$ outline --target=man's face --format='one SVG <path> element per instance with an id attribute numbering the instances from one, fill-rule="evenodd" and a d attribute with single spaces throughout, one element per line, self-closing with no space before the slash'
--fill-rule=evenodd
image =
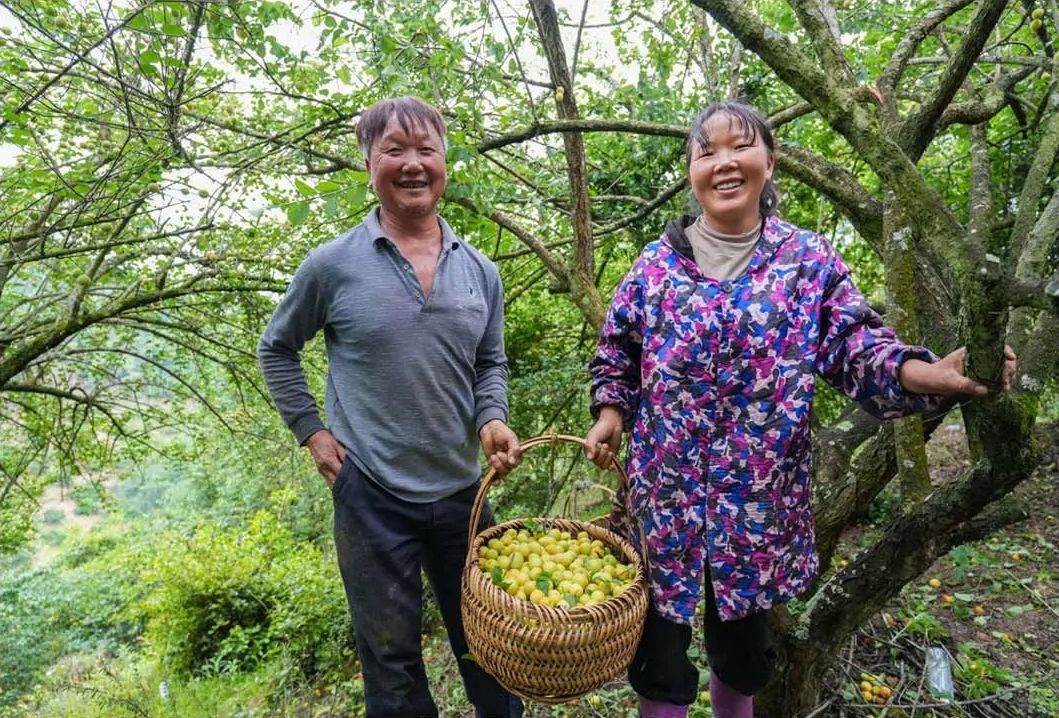
<path id="1" fill-rule="evenodd" d="M 370 181 L 384 212 L 398 218 L 410 218 L 433 214 L 447 183 L 444 144 L 438 133 L 427 125 L 413 126 L 408 133 L 401 127 L 396 117 L 392 115 L 383 133 L 371 146 L 367 163 Z"/>

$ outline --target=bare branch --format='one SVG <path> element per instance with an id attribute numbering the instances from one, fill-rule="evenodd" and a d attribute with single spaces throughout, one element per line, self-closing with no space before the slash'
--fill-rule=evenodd
<path id="1" fill-rule="evenodd" d="M 625 132 L 644 135 L 665 136 L 685 139 L 687 132 L 686 128 L 678 126 L 628 120 L 607 120 L 577 119 L 539 123 L 518 132 L 499 136 L 478 144 L 477 149 L 480 153 L 523 142 L 532 138 L 548 134 L 572 132 Z"/>
<path id="2" fill-rule="evenodd" d="M 1026 176 L 1018 201 L 1018 211 L 1011 234 L 1011 254 L 1019 259 L 1015 275 L 1022 278 L 1039 277 L 1054 239 L 1047 230 L 1035 234 L 1030 244 L 1031 231 L 1038 221 L 1038 208 L 1041 197 L 1045 196 L 1051 168 L 1059 154 L 1059 94 L 1053 92 L 1051 96 L 1052 116 L 1041 134 L 1033 162 Z M 1053 212 L 1052 217 L 1042 216 L 1054 231 L 1055 221 Z M 1054 201 L 1048 204 L 1054 207 Z"/>
<path id="3" fill-rule="evenodd" d="M 820 63 L 774 29 L 763 24 L 756 16 L 751 7 L 739 0 L 692 0 L 693 4 L 702 8 L 721 24 L 747 48 L 762 58 L 782 80 L 819 110 L 852 103 L 852 97 L 844 93 L 821 67 Z M 828 116 L 835 114 L 827 111 Z"/>
<path id="4" fill-rule="evenodd" d="M 1059 317 L 1059 271 L 1049 279 L 1032 280 L 1015 278 L 1010 283 L 1007 289 L 1009 305 L 1013 307 L 1028 307 L 1048 311 Z"/>
<path id="5" fill-rule="evenodd" d="M 977 125 L 991 119 L 1012 102 L 1016 102 L 1010 94 L 1016 84 L 1033 73 L 1036 68 L 1030 67 L 1023 67 L 1013 72 L 1002 75 L 991 84 L 982 100 L 970 102 L 952 103 L 944 111 L 938 123 L 939 129 L 955 124 Z"/>
<path id="6" fill-rule="evenodd" d="M 453 202 L 489 219 L 515 236 L 527 246 L 532 252 L 538 256 L 555 279 L 562 283 L 569 283 L 569 274 L 561 259 L 557 256 L 528 230 L 499 210 L 482 210 L 467 198 L 455 198 Z"/>
<path id="7" fill-rule="evenodd" d="M 596 237 L 604 236 L 620 230 L 650 215 L 656 209 L 664 204 L 674 197 L 687 186 L 687 179 L 683 176 L 671 184 L 634 214 L 611 224 L 600 227 L 596 232 Z"/>

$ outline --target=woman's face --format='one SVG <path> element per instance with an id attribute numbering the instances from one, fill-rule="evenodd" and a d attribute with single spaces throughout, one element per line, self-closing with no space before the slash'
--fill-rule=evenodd
<path id="1" fill-rule="evenodd" d="M 774 159 L 761 138 L 744 131 L 739 119 L 725 112 L 721 112 L 710 117 L 704 125 L 710 143 L 705 147 L 693 138 L 688 178 L 693 191 L 704 212 L 708 224 L 717 231 L 728 234 L 737 234 L 751 231 L 761 219 L 759 201 L 764 187 L 773 174 Z"/>

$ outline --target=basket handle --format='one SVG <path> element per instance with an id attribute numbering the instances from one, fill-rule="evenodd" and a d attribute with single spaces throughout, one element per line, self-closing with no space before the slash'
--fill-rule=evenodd
<path id="1" fill-rule="evenodd" d="M 467 545 L 470 552 L 490 486 L 500 482 L 496 470 L 491 468 L 481 481 L 471 512 Z M 622 507 L 629 538 L 632 538 L 632 516 L 629 480 L 625 471 L 617 459 L 615 454 L 611 456 L 611 465 L 619 475 L 620 489 L 624 491 L 625 503 Z M 573 443 L 585 447 L 585 441 L 579 437 L 562 434 L 548 434 L 529 439 L 521 443 L 521 449 L 525 450 L 536 446 L 557 444 L 563 442 Z M 645 556 L 646 544 L 643 535 L 642 527 L 640 527 L 641 545 L 641 555 L 644 559 L 644 567 L 647 565 Z"/>

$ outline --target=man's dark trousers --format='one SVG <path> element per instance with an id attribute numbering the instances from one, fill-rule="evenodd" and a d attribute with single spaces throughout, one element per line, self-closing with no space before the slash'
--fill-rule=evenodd
<path id="1" fill-rule="evenodd" d="M 347 456 L 333 487 L 335 540 L 338 561 L 353 621 L 365 685 L 366 718 L 437 718 L 439 712 L 430 694 L 421 653 L 423 587 L 420 570 L 425 571 L 436 596 L 469 699 L 479 718 L 520 718 L 523 705 L 474 662 L 461 657 L 468 653 L 460 611 L 461 575 L 467 548 L 467 532 L 477 485 L 434 503 L 415 504 L 396 498 L 363 474 Z M 482 517 L 481 528 L 493 522 L 487 509 Z"/>

